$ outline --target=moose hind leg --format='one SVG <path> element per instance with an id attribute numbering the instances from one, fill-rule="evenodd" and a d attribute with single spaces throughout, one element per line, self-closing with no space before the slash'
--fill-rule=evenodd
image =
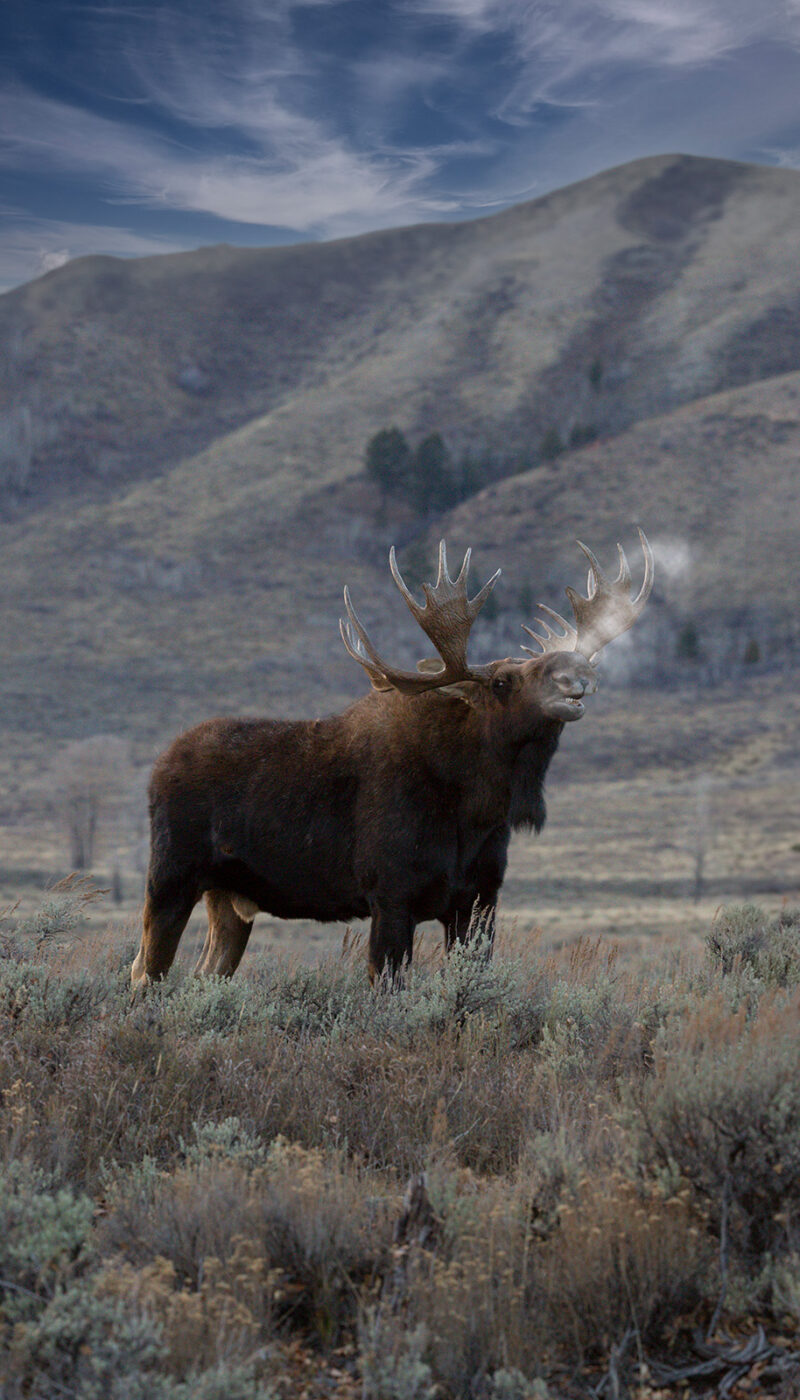
<path id="1" fill-rule="evenodd" d="M 242 911 L 251 913 L 247 903 L 223 890 L 209 890 L 203 895 L 208 917 L 208 932 L 202 954 L 194 972 L 198 974 L 230 977 L 235 971 L 245 950 L 253 925 L 254 914 L 248 919 L 242 918 L 234 904 L 234 900 Z"/>
<path id="2" fill-rule="evenodd" d="M 452 909 L 446 919 L 442 920 L 445 937 L 445 947 L 448 953 L 456 942 L 465 943 L 477 938 L 483 939 L 486 944 L 487 952 L 491 952 L 494 942 L 496 919 L 496 908 L 495 898 L 484 904 L 479 896 L 471 906 L 463 906 Z"/>
<path id="3" fill-rule="evenodd" d="M 171 966 L 181 937 L 196 902 L 194 891 L 181 886 L 174 885 L 166 889 L 148 887 L 143 916 L 143 929 L 140 947 L 131 969 L 132 989 L 136 991 L 163 977 Z"/>

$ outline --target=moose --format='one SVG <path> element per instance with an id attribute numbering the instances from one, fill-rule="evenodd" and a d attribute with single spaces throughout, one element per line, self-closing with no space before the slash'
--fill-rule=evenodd
<path id="1" fill-rule="evenodd" d="M 450 578 L 444 541 L 440 544 L 437 581 L 423 586 L 424 604 L 419 604 L 402 579 L 392 548 L 389 565 L 396 586 L 438 656 L 419 661 L 416 672 L 397 669 L 380 658 L 344 589 L 346 619 L 339 623 L 345 648 L 367 673 L 373 689 L 342 713 L 321 720 L 211 719 L 180 735 L 156 762 L 149 787 L 151 846 L 141 944 L 131 973 L 134 990 L 167 973 L 194 905 L 204 898 L 209 927 L 196 972 L 231 976 L 242 958 L 258 910 L 283 918 L 308 918 L 328 922 L 370 917 L 369 976 L 396 978 L 412 957 L 415 927 L 423 919 L 442 922 L 446 947 L 469 937 L 477 914 L 490 939 L 512 831 L 541 829 L 545 821 L 544 780 L 564 726 L 584 715 L 584 697 L 597 689 L 596 659 L 602 648 L 634 624 L 650 595 L 654 576 L 652 548 L 639 530 L 645 565 L 643 584 L 634 598 L 628 562 L 620 545 L 617 578 L 607 576 L 591 550 L 578 542 L 589 563 L 587 597 L 567 587 L 575 625 L 541 603 L 533 628 L 523 627 L 536 646 L 521 648 L 529 657 L 469 665 L 466 651 L 471 628 L 501 573 L 499 569 L 471 600 L 467 589 L 470 549 L 455 580 Z"/>

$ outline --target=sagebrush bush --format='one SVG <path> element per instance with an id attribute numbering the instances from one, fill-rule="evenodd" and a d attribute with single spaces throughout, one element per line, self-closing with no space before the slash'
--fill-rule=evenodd
<path id="1" fill-rule="evenodd" d="M 394 1314 L 373 1308 L 365 1313 L 360 1326 L 360 1366 L 363 1383 L 363 1400 L 431 1400 L 436 1393 L 431 1366 L 423 1359 L 427 1346 L 427 1332 L 424 1324 L 408 1329 Z"/>
<path id="2" fill-rule="evenodd" d="M 85 1400 L 149 1400 L 153 1396 L 170 1400 L 158 1371 L 162 1353 L 158 1330 L 153 1320 L 138 1313 L 128 1299 L 119 1302 L 97 1297 L 85 1280 L 57 1290 L 37 1316 L 16 1324 L 7 1341 L 5 1366 L 8 1388 L 2 1392 L 10 1400 L 52 1400 L 53 1395 L 70 1395 Z"/>
<path id="3" fill-rule="evenodd" d="M 89 1198 L 58 1185 L 54 1178 L 23 1160 L 19 1160 L 0 1170 L 0 1301 L 3 1319 L 12 1322 L 37 1316 L 45 1303 L 86 1267 L 90 1249 L 93 1203 Z"/>
<path id="4" fill-rule="evenodd" d="M 184 1280 L 201 1307 L 210 1266 L 233 1303 L 249 1306 L 241 1290 L 258 1289 L 258 1304 L 252 1313 L 252 1328 L 270 1330 L 272 1314 L 301 1316 L 327 1342 L 355 1315 L 355 1285 L 367 1282 L 391 1239 L 391 1200 L 384 1186 L 365 1200 L 353 1168 L 328 1162 L 319 1152 L 306 1150 L 277 1138 L 257 1161 L 251 1153 L 198 1152 L 182 1167 L 162 1173 L 135 1171 L 116 1175 L 107 1213 L 98 1231 L 102 1249 L 124 1259 L 139 1272 L 141 1287 L 171 1292 Z M 231 1330 L 227 1312 L 213 1322 L 220 1334 Z M 239 1311 L 240 1329 L 253 1342 L 245 1311 Z M 161 1261 L 157 1274 L 147 1273 L 148 1261 Z M 209 1359 L 229 1359 L 226 1353 L 212 1352 Z M 188 1326 L 175 1324 L 184 1336 Z M 133 1273 L 124 1274 L 132 1287 Z"/>
<path id="5" fill-rule="evenodd" d="M 92 977 L 88 972 L 62 973 L 42 963 L 0 961 L 0 1014 L 17 1023 L 30 1022 L 49 1030 L 60 1026 L 73 1027 L 96 1016 L 100 1008 L 114 995 L 114 989 L 105 978 Z"/>
<path id="6" fill-rule="evenodd" d="M 725 975 L 744 968 L 768 986 L 791 987 L 800 985 L 800 909 L 784 909 L 772 917 L 754 905 L 725 907 L 716 917 L 706 940 L 709 956 Z"/>
<path id="7" fill-rule="evenodd" d="M 257 1135 L 250 1132 L 242 1125 L 238 1117 L 229 1117 L 219 1122 L 194 1122 L 193 1127 L 193 1140 L 187 1144 L 181 1136 L 179 1142 L 183 1157 L 190 1165 L 199 1166 L 209 1161 L 222 1159 L 250 1170 L 265 1163 L 268 1155 L 266 1148 Z"/>
<path id="8" fill-rule="evenodd" d="M 13 921 L 13 936 L 19 946 L 32 945 L 37 949 L 50 944 L 79 927 L 84 917 L 87 907 L 97 900 L 102 892 L 95 887 L 89 879 L 72 875 L 61 881 L 53 887 L 37 910 L 25 917 Z"/>
<path id="9" fill-rule="evenodd" d="M 718 1228 L 725 1203 L 730 1201 L 732 1238 L 739 1252 L 755 1260 L 782 1247 L 799 1217 L 800 1191 L 800 992 L 789 996 L 775 992 L 765 994 L 752 1013 L 744 1003 L 734 1013 L 722 995 L 711 998 L 689 1018 L 667 1025 L 655 1044 L 653 1074 L 631 1093 L 643 1163 L 651 1169 L 657 1166 L 692 1183 Z"/>
<path id="10" fill-rule="evenodd" d="M 5 1377 L 4 1396 L 49 1400 L 54 1393 L 78 1394 L 88 1400 L 148 1396 L 147 1374 L 160 1359 L 161 1349 L 157 1331 L 133 1310 L 98 1300 L 91 1288 L 91 1271 L 96 1262 L 92 1229 L 94 1205 L 88 1197 L 76 1195 L 21 1159 L 0 1172 L 0 1373 Z"/>
<path id="11" fill-rule="evenodd" d="M 606 1353 L 632 1326 L 644 1346 L 657 1341 L 662 1331 L 676 1316 L 689 1311 L 705 1294 L 705 1281 L 713 1256 L 713 1245 L 706 1234 L 702 1217 L 695 1209 L 689 1192 L 667 1195 L 656 1185 L 636 1183 L 619 1170 L 600 1177 L 585 1177 L 561 1201 L 557 1209 L 559 1227 L 536 1252 L 531 1293 L 540 1299 L 539 1325 L 570 1332 L 575 1352 L 586 1357 Z"/>

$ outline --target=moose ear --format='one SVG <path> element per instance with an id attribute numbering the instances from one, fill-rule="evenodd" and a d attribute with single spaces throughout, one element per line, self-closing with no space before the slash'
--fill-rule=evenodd
<path id="1" fill-rule="evenodd" d="M 480 683 L 472 680 L 464 680 L 439 687 L 434 691 L 427 692 L 449 699 L 455 698 L 471 705 L 475 704 Z M 444 667 L 441 658 L 425 658 L 417 662 L 417 671 L 424 675 L 433 675 L 442 674 Z"/>
<path id="2" fill-rule="evenodd" d="M 477 681 L 465 681 L 438 688 L 435 693 L 446 698 L 455 698 L 473 707 L 476 705 L 481 687 Z"/>

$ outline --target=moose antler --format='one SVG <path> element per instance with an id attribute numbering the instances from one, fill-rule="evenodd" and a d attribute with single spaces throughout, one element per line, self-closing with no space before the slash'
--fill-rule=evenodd
<path id="1" fill-rule="evenodd" d="M 635 599 L 631 595 L 631 574 L 624 551 L 618 543 L 619 573 L 613 580 L 605 573 L 592 551 L 578 540 L 578 545 L 589 561 L 586 598 L 567 585 L 566 591 L 572 607 L 577 626 L 572 626 L 559 614 L 545 605 L 537 605 L 564 633 L 556 632 L 547 621 L 537 617 L 536 623 L 544 632 L 543 636 L 523 624 L 524 629 L 541 649 L 522 648 L 529 654 L 537 657 L 554 652 L 577 651 L 592 661 L 602 648 L 632 626 L 642 611 L 652 588 L 654 576 L 654 563 L 652 550 L 643 532 L 638 529 L 645 561 L 644 581 Z"/>
<path id="2" fill-rule="evenodd" d="M 426 604 L 419 606 L 399 573 L 393 546 L 389 557 L 392 576 L 416 621 L 435 646 L 441 661 L 420 661 L 418 673 L 399 670 L 388 665 L 379 657 L 353 608 L 348 588 L 343 589 L 348 621 L 340 618 L 340 631 L 347 651 L 369 674 L 373 687 L 379 690 L 396 689 L 407 694 L 414 694 L 464 681 L 485 681 L 489 675 L 489 667 L 470 667 L 467 660 L 467 646 L 471 627 L 500 575 L 499 568 L 471 601 L 467 592 L 467 576 L 472 550 L 467 549 L 460 571 L 454 580 L 448 574 L 445 541 L 439 544 L 438 576 L 435 585 L 422 584 Z"/>

